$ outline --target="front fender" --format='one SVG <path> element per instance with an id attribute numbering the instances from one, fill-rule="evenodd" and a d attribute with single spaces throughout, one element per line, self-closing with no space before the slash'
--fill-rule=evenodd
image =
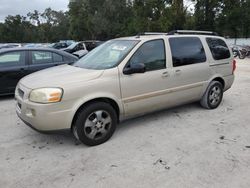
<path id="1" fill-rule="evenodd" d="M 72 122 L 74 117 L 76 113 L 80 107 L 88 102 L 97 99 L 95 100 L 102 98 L 110 99 L 114 101 L 117 105 L 119 108 L 120 114 L 120 118 L 122 118 L 124 113 L 124 109 L 122 104 L 122 100 L 117 98 L 116 96 L 109 93 L 92 93 L 89 95 L 85 95 L 84 97 L 80 98 L 76 101 L 74 106 L 73 107 L 71 114 L 71 122 Z"/>

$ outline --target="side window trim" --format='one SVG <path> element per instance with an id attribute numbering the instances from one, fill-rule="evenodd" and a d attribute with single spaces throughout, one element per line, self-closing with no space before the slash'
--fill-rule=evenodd
<path id="1" fill-rule="evenodd" d="M 28 67 L 29 65 L 29 51 L 24 51 L 25 55 L 25 64 L 24 65 Z"/>
<path id="2" fill-rule="evenodd" d="M 64 61 L 64 56 L 56 52 L 51 52 L 52 54 L 52 63 L 54 64 L 59 63 L 63 63 Z M 63 59 L 60 61 L 55 61 L 55 56 L 53 55 L 57 55 L 61 57 Z"/>
<path id="3" fill-rule="evenodd" d="M 146 70 L 146 72 L 157 71 L 162 70 L 167 68 L 167 64 L 166 49 L 166 43 L 164 39 L 162 38 L 158 39 L 149 40 L 141 44 L 132 55 L 126 64 L 123 69 L 128 68 L 126 67 L 130 65 L 130 62 L 133 57 L 140 49 L 144 44 L 155 41 L 162 41 L 163 43 L 163 45 L 164 49 L 163 47 L 164 52 L 165 64 L 164 68 L 152 70 Z"/>

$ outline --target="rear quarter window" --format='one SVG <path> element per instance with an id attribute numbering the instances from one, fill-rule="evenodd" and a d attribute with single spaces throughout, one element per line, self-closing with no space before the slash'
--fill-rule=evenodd
<path id="1" fill-rule="evenodd" d="M 206 38 L 207 43 L 209 47 L 213 57 L 216 60 L 221 60 L 230 58 L 231 54 L 230 55 L 230 51 L 226 44 L 222 39 L 214 38 Z"/>

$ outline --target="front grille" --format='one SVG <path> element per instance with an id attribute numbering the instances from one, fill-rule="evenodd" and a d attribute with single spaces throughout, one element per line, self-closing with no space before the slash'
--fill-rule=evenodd
<path id="1" fill-rule="evenodd" d="M 24 95 L 24 91 L 19 88 L 18 89 L 18 94 L 23 100 Z"/>

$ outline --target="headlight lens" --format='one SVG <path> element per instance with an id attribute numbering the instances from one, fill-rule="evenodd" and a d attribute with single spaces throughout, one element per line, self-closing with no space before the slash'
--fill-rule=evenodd
<path id="1" fill-rule="evenodd" d="M 29 96 L 29 100 L 36 103 L 44 103 L 42 104 L 53 103 L 60 102 L 62 98 L 63 93 L 63 89 L 59 88 L 39 88 L 41 89 L 36 89 L 32 90 Z"/>

